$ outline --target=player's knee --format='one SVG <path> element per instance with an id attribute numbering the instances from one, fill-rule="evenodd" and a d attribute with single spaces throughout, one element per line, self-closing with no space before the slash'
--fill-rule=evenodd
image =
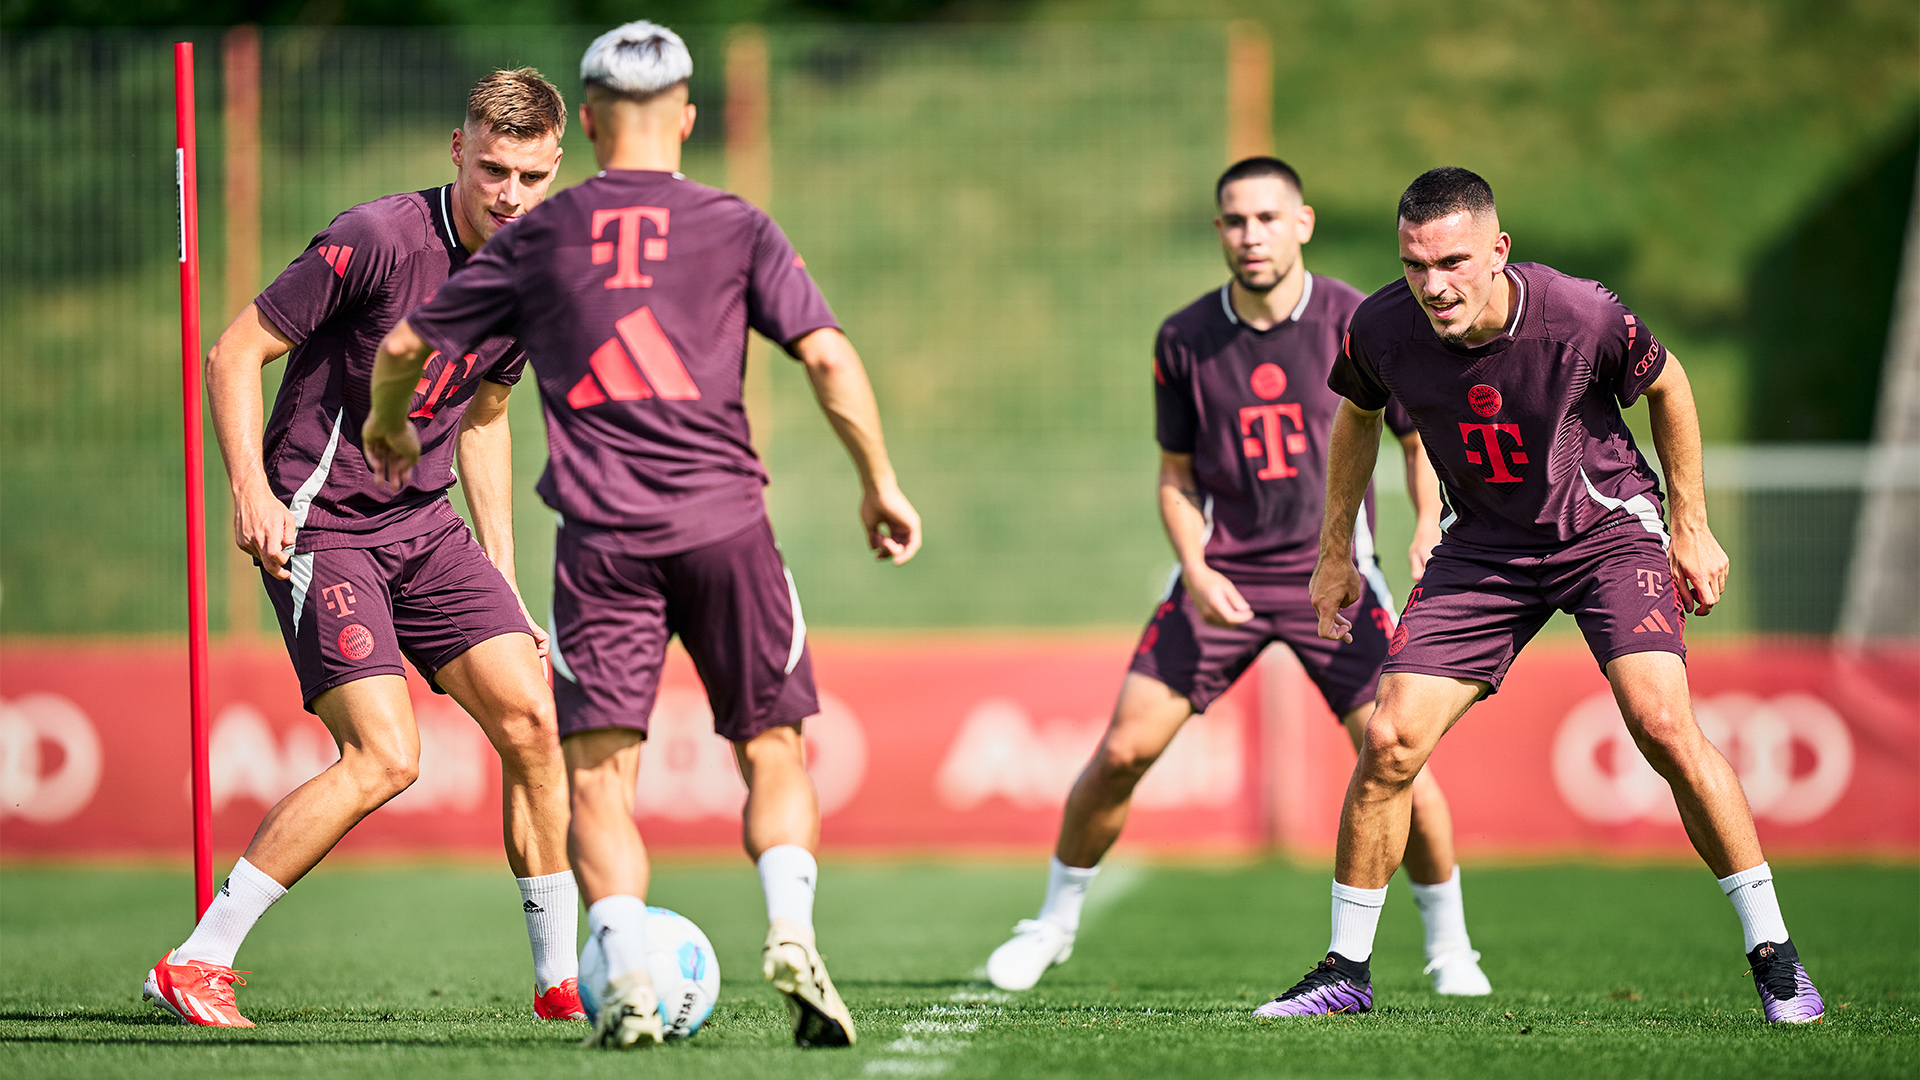
<path id="1" fill-rule="evenodd" d="M 1108 740 L 1103 743 L 1095 756 L 1093 764 L 1103 779 L 1110 784 L 1119 785 L 1129 790 L 1140 781 L 1160 756 L 1159 751 L 1125 740 Z"/>
<path id="2" fill-rule="evenodd" d="M 1397 787 L 1409 785 L 1419 774 L 1426 757 L 1424 750 L 1395 722 L 1391 714 L 1380 709 L 1370 720 L 1363 741 L 1363 763 L 1365 776 L 1370 782 Z"/>
<path id="3" fill-rule="evenodd" d="M 500 727 L 500 749 L 502 756 L 517 764 L 556 761 L 560 758 L 556 713 L 551 699 L 536 699 L 516 704 Z"/>
<path id="4" fill-rule="evenodd" d="M 1688 759 L 1701 735 L 1689 709 L 1677 703 L 1655 702 L 1635 705 L 1628 719 L 1629 730 L 1643 755 L 1658 770 L 1668 763 L 1677 763 Z"/>
<path id="5" fill-rule="evenodd" d="M 417 750 L 396 747 L 368 747 L 360 755 L 360 767 L 355 770 L 370 801 L 376 804 L 385 802 L 404 791 L 417 780 L 419 773 L 419 756 Z"/>

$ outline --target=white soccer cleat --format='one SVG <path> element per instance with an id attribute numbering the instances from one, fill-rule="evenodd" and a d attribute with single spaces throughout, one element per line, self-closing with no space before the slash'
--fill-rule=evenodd
<path id="1" fill-rule="evenodd" d="M 1015 936 L 994 951 L 987 962 L 987 976 L 994 986 L 1002 990 L 1017 991 L 1031 989 L 1050 967 L 1064 963 L 1071 955 L 1076 934 L 1047 919 L 1027 919 L 1015 924 Z"/>
<path id="2" fill-rule="evenodd" d="M 772 919 L 763 950 L 763 976 L 775 989 L 786 997 L 794 1027 L 794 1044 L 803 1048 L 852 1046 L 857 1038 L 851 1014 L 835 989 L 818 952 L 811 929 L 785 918 Z"/>
<path id="3" fill-rule="evenodd" d="M 1433 988 L 1436 993 L 1454 996 L 1486 996 L 1492 992 L 1490 982 L 1477 963 L 1481 953 L 1470 949 L 1446 953 L 1431 960 L 1423 970 L 1432 977 Z"/>
<path id="4" fill-rule="evenodd" d="M 600 1047 L 609 1049 L 648 1048 L 664 1042 L 664 1027 L 650 974 L 643 968 L 638 968 L 611 979 L 598 995 L 598 1013 L 593 1017 L 594 1029 L 582 1042 L 584 1048 Z"/>

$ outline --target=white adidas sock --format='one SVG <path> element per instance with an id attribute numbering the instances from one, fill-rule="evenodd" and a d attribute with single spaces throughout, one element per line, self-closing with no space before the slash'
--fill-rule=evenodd
<path id="1" fill-rule="evenodd" d="M 522 905 L 533 957 L 537 995 L 542 993 L 578 974 L 577 938 L 579 901 L 576 882 L 570 870 L 547 875 L 516 879 L 523 901 Z"/>
<path id="2" fill-rule="evenodd" d="M 1778 902 L 1769 865 L 1765 861 L 1754 867 L 1717 880 L 1733 906 L 1742 926 L 1745 943 L 1743 952 L 1752 952 L 1761 942 L 1784 943 L 1788 940 L 1788 933 Z"/>
<path id="3" fill-rule="evenodd" d="M 1329 951 L 1353 961 L 1365 961 L 1370 958 L 1379 917 L 1386 898 L 1387 888 L 1365 889 L 1343 885 L 1336 880 L 1332 885 L 1332 931 Z"/>
<path id="4" fill-rule="evenodd" d="M 781 918 L 795 922 L 811 930 L 813 926 L 813 911 L 818 873 L 817 862 L 812 854 L 799 845 L 786 844 L 772 847 L 763 852 L 757 862 L 757 868 L 763 887 L 769 921 Z"/>
<path id="5" fill-rule="evenodd" d="M 639 897 L 624 894 L 605 897 L 588 908 L 588 932 L 599 939 L 607 961 L 607 977 L 609 981 L 635 969 L 645 970 L 647 966 L 646 905 Z"/>
<path id="6" fill-rule="evenodd" d="M 174 953 L 175 962 L 197 961 L 224 967 L 232 967 L 239 948 L 255 923 L 271 906 L 287 893 L 287 889 L 243 858 L 238 860 L 227 878 L 218 889 L 210 905 L 190 936 Z"/>
<path id="7" fill-rule="evenodd" d="M 1432 885 L 1410 882 L 1413 898 L 1422 915 L 1425 931 L 1425 952 L 1429 961 L 1450 953 L 1471 951 L 1471 944 L 1465 921 L 1460 869 L 1456 864 L 1448 881 Z"/>
<path id="8" fill-rule="evenodd" d="M 1051 858 L 1047 891 L 1038 918 L 1051 922 L 1070 933 L 1077 933 L 1086 894 L 1092 881 L 1099 871 L 1099 866 L 1084 868 L 1068 866 L 1056 856 Z"/>

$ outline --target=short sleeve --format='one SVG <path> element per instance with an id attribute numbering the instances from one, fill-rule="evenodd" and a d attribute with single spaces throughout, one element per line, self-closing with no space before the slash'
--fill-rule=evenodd
<path id="1" fill-rule="evenodd" d="M 300 344 L 336 313 L 358 307 L 374 296 L 398 263 L 398 254 L 389 231 L 381 228 L 372 209 L 362 205 L 343 212 L 313 238 L 308 247 L 255 299 L 255 307 L 294 345 Z"/>
<path id="2" fill-rule="evenodd" d="M 777 224 L 764 215 L 756 213 L 758 223 L 749 271 L 749 285 L 747 295 L 749 324 L 758 332 L 785 348 L 814 330 L 839 327 L 836 319 L 796 251 Z"/>
<path id="3" fill-rule="evenodd" d="M 1667 359 L 1667 353 L 1648 327 L 1612 293 L 1603 287 L 1595 285 L 1601 299 L 1595 361 L 1595 378 L 1623 407 L 1631 406 L 1660 375 Z"/>
<path id="4" fill-rule="evenodd" d="M 1389 430 L 1398 438 L 1403 438 L 1415 431 L 1415 426 L 1411 418 L 1397 399 L 1390 399 L 1384 411 L 1385 422 Z"/>
<path id="5" fill-rule="evenodd" d="M 1391 393 L 1380 380 L 1377 371 L 1349 330 L 1343 337 L 1342 348 L 1329 374 L 1328 387 L 1366 411 L 1377 411 L 1386 407 L 1392 399 Z"/>
<path id="6" fill-rule="evenodd" d="M 509 331 L 518 323 L 519 299 L 513 224 L 501 230 L 444 283 L 426 303 L 406 316 L 407 324 L 431 346 L 452 356 L 466 353 L 471 346 L 495 334 Z M 489 373 L 491 381 L 507 382 Z"/>
<path id="7" fill-rule="evenodd" d="M 508 348 L 504 355 L 483 376 L 484 380 L 511 387 L 520 381 L 525 371 L 528 358 L 524 348 L 517 342 Z"/>
<path id="8" fill-rule="evenodd" d="M 1157 442 L 1167 453 L 1192 454 L 1195 448 L 1199 424 L 1198 410 L 1191 389 L 1191 357 L 1170 326 L 1163 326 L 1156 341 L 1153 362 Z"/>

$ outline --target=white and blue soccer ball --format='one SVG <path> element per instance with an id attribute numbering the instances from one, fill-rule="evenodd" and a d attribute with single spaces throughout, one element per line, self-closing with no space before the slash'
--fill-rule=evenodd
<path id="1" fill-rule="evenodd" d="M 657 996 L 667 1040 L 689 1038 L 699 1030 L 717 1003 L 720 977 L 717 959 L 708 938 L 693 921 L 669 909 L 650 906 L 646 909 L 647 965 Z M 590 1017 L 598 1014 L 597 993 L 607 980 L 607 961 L 598 937 L 590 935 L 580 957 L 578 985 L 582 1001 Z"/>

